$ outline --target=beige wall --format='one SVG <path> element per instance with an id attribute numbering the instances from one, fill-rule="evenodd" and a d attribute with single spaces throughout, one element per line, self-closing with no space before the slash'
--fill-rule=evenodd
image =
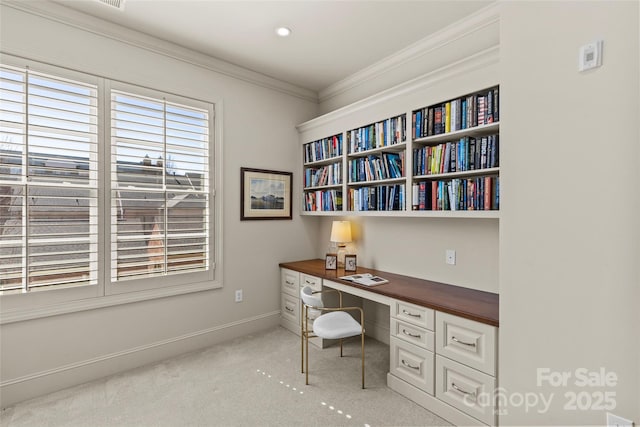
<path id="1" fill-rule="evenodd" d="M 316 224 L 295 214 L 292 221 L 239 221 L 240 166 L 289 171 L 293 171 L 297 161 L 298 136 L 295 125 L 314 116 L 318 111 L 315 103 L 213 72 L 207 69 L 70 26 L 15 10 L 3 5 L 0 15 L 0 47 L 4 53 L 19 54 L 29 58 L 204 100 L 222 100 L 223 128 L 223 196 L 224 276 L 222 289 L 148 301 L 4 325 L 0 327 L 2 406 L 39 394 L 207 345 L 218 340 L 232 338 L 279 322 L 279 262 L 299 258 L 307 258 L 315 255 Z M 234 290 L 244 289 L 244 303 L 234 304 Z M 299 190 L 297 178 L 294 182 L 294 194 Z"/>
<path id="2" fill-rule="evenodd" d="M 640 151 L 639 119 L 639 11 L 637 2 L 551 2 L 500 2 L 500 79 L 501 91 L 501 217 L 499 221 L 405 218 L 356 218 L 358 252 L 363 264 L 500 293 L 501 311 L 499 370 L 501 396 L 508 398 L 499 422 L 503 425 L 549 425 L 606 424 L 606 409 L 588 404 L 585 410 L 564 409 L 572 395 L 596 403 L 607 391 L 616 403 L 610 412 L 639 422 L 640 418 L 640 277 L 640 194 L 638 190 Z M 578 47 L 599 38 L 604 39 L 604 65 L 599 70 L 577 73 Z M 602 368 L 618 377 L 616 386 L 581 387 L 575 369 L 597 372 Z M 537 368 L 572 373 L 566 387 L 537 386 Z M 476 73 L 465 81 L 435 83 L 428 96 L 448 96 L 466 88 L 465 83 L 482 80 Z M 322 218 L 317 256 L 325 252 L 332 218 Z M 454 267 L 443 264 L 445 248 L 457 248 L 460 264 Z M 341 108 L 353 99 L 348 92 L 320 106 L 328 112 L 336 101 Z M 369 92 L 363 85 L 355 92 L 366 100 L 378 88 L 374 81 Z M 519 403 L 519 398 L 539 399 L 537 405 L 527 408 Z M 413 92 L 400 98 L 406 104 L 414 103 Z M 482 258 L 469 263 L 472 253 Z M 541 399 L 552 400 L 546 409 Z M 354 113 L 355 120 L 367 121 Z"/>
<path id="3" fill-rule="evenodd" d="M 605 410 L 570 411 L 563 408 L 569 401 L 565 393 L 615 392 L 616 407 L 612 412 L 640 422 L 640 387 L 639 380 L 640 340 L 639 216 L 639 75 L 639 37 L 638 2 L 505 2 L 501 21 L 502 101 L 501 151 L 502 217 L 500 224 L 500 285 L 501 307 L 500 352 L 500 385 L 510 393 L 536 393 L 554 397 L 550 409 L 544 414 L 511 405 L 501 424 L 605 424 Z M 578 47 L 599 38 L 604 40 L 603 67 L 583 73 L 577 71 Z M 576 384 L 576 368 L 598 371 L 601 367 L 619 377 L 615 387 L 582 387 Z M 546 381 L 539 387 L 536 380 L 538 368 L 571 372 L 567 386 L 551 387 Z"/>

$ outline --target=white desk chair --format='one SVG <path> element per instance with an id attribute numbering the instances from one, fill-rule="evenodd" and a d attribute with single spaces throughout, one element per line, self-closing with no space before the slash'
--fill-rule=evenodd
<path id="1" fill-rule="evenodd" d="M 308 352 L 309 338 L 316 336 L 325 339 L 340 339 L 340 356 L 343 357 L 343 339 L 359 335 L 361 336 L 362 383 L 362 388 L 365 389 L 364 342 L 364 317 L 362 307 L 342 307 L 342 293 L 336 290 L 314 291 L 311 287 L 307 286 L 301 290 L 301 297 L 303 304 L 303 315 L 301 323 L 301 358 L 302 372 L 306 373 L 306 382 L 308 386 Z M 333 308 L 325 307 L 319 294 L 336 291 L 339 295 L 339 307 Z M 346 311 L 356 311 L 360 311 L 360 324 Z M 309 330 L 309 314 L 315 317 L 312 325 L 313 331 Z"/>

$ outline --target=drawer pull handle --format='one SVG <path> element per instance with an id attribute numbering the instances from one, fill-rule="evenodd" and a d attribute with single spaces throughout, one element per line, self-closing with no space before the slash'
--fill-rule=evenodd
<path id="1" fill-rule="evenodd" d="M 421 335 L 419 334 L 413 334 L 409 332 L 408 332 L 404 329 L 402 330 L 403 334 L 404 334 L 413 338 L 421 338 Z"/>
<path id="2" fill-rule="evenodd" d="M 468 392 L 462 389 L 452 382 L 451 384 L 452 388 L 459 392 L 464 394 L 467 395 L 476 397 L 475 396 L 475 392 Z"/>
<path id="3" fill-rule="evenodd" d="M 294 311 L 295 310 L 288 307 L 285 307 L 286 310 L 293 313 Z"/>
<path id="4" fill-rule="evenodd" d="M 312 281 L 308 281 L 310 280 L 305 279 L 305 283 L 310 284 L 314 284 L 314 282 Z"/>
<path id="5" fill-rule="evenodd" d="M 476 347 L 476 343 L 470 343 L 462 341 L 458 339 L 454 336 L 451 337 L 452 341 L 456 342 L 463 345 L 471 347 Z"/>
<path id="6" fill-rule="evenodd" d="M 291 285 L 293 286 L 294 284 L 295 283 L 287 280 L 286 279 L 286 284 Z"/>
<path id="7" fill-rule="evenodd" d="M 407 310 L 404 309 L 402 310 L 403 314 L 413 317 L 420 318 L 421 318 L 421 314 L 415 314 L 407 311 Z"/>
<path id="8" fill-rule="evenodd" d="M 409 368 L 412 369 L 419 371 L 420 369 L 420 367 L 418 366 L 413 366 L 407 362 L 403 359 L 402 358 L 401 362 L 404 366 Z"/>

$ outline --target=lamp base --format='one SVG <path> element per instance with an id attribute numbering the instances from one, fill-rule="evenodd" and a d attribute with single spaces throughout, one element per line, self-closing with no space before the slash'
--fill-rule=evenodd
<path id="1" fill-rule="evenodd" d="M 337 253 L 337 257 L 338 267 L 343 268 L 344 268 L 345 264 L 346 246 L 344 245 L 339 245 L 338 248 Z"/>

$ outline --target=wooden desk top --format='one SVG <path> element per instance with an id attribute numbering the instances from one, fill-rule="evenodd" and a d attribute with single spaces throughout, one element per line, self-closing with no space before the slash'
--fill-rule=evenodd
<path id="1" fill-rule="evenodd" d="M 499 326 L 499 298 L 498 294 L 451 285 L 357 266 L 357 272 L 346 272 L 341 267 L 337 270 L 326 270 L 324 260 L 315 259 L 302 261 L 279 263 L 280 267 L 312 275 L 385 296 L 441 311 L 494 326 Z M 389 283 L 369 287 L 360 285 L 340 279 L 338 277 L 358 273 L 370 273 L 387 279 Z"/>

